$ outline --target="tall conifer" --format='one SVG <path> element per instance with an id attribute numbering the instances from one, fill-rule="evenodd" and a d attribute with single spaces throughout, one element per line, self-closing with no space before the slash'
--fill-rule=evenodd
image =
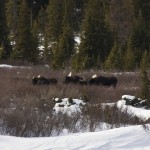
<path id="1" fill-rule="evenodd" d="M 49 54 L 49 57 L 45 59 L 50 59 L 49 62 L 55 66 L 54 63 L 55 65 L 53 58 L 54 60 L 54 55 L 57 53 L 58 45 L 59 38 L 62 33 L 62 25 L 64 12 L 63 9 L 63 2 L 65 1 L 59 0 L 51 0 L 49 3 L 49 4 L 46 10 L 47 16 L 47 20 L 45 30 L 45 34 L 44 38 L 45 42 L 45 52 L 44 52 L 46 55 Z"/>
<path id="2" fill-rule="evenodd" d="M 142 57 L 140 64 L 140 68 L 141 72 L 143 70 L 148 70 L 150 68 L 150 64 L 149 53 L 146 51 L 145 51 Z"/>
<path id="3" fill-rule="evenodd" d="M 133 49 L 134 47 L 135 55 L 136 62 L 139 68 L 140 65 L 140 62 L 142 58 L 142 56 L 145 50 L 150 51 L 150 10 L 149 12 L 150 6 L 150 2 L 146 0 L 134 0 L 134 5 L 135 9 L 134 10 L 135 14 L 134 23 L 133 29 L 131 33 L 132 37 Z"/>
<path id="4" fill-rule="evenodd" d="M 122 61 L 121 56 L 119 48 L 117 41 L 115 41 L 114 43 L 114 47 L 113 45 L 111 52 L 110 50 L 110 55 L 109 53 L 107 60 L 106 58 L 105 67 L 107 69 L 122 69 L 123 59 Z"/>
<path id="5" fill-rule="evenodd" d="M 54 68 L 61 68 L 67 66 L 71 65 L 70 64 L 70 60 L 73 53 L 74 45 L 74 39 L 73 32 L 69 25 L 70 24 L 66 24 L 65 26 L 64 24 L 63 31 L 62 35 L 61 35 L 57 45 L 58 46 L 54 48 L 57 48 L 52 50 L 54 50 L 53 53 L 53 58 L 52 63 Z"/>
<path id="6" fill-rule="evenodd" d="M 133 71 L 135 68 L 136 67 L 135 56 L 132 45 L 131 41 L 130 37 L 127 45 L 127 48 L 125 52 L 124 61 L 124 69 L 129 71 Z"/>
<path id="7" fill-rule="evenodd" d="M 147 51 L 145 51 L 142 58 L 140 65 L 140 72 L 141 82 L 141 86 L 140 95 L 142 99 L 147 99 L 147 101 L 150 108 L 150 79 L 148 77 L 148 70 L 150 67 L 150 62 L 149 57 Z"/>
<path id="8" fill-rule="evenodd" d="M 100 0 L 89 0 L 87 6 L 85 10 L 85 14 L 81 29 L 81 43 L 79 47 L 79 53 L 77 54 L 79 58 L 78 66 L 81 68 L 90 68 L 96 66 L 98 58 L 99 58 L 101 63 L 103 63 L 109 52 L 112 46 L 112 36 L 111 32 L 108 27 L 105 21 L 105 11 L 106 11 L 104 6 L 105 6 L 106 1 Z"/>
<path id="9" fill-rule="evenodd" d="M 27 61 L 32 62 L 36 62 L 38 57 L 38 49 L 37 51 L 38 44 L 36 38 L 31 31 L 31 27 L 30 10 L 29 9 L 26 0 L 22 0 L 21 5 L 20 3 L 20 8 L 18 12 L 18 26 L 16 35 L 16 42 L 15 47 L 12 54 L 12 58 L 19 60 Z"/>
<path id="10" fill-rule="evenodd" d="M 10 45 L 9 36 L 9 32 L 7 24 L 6 15 L 6 8 L 5 6 L 6 2 L 5 0 L 1 0 L 0 3 L 0 48 L 1 50 L 0 55 L 1 55 L 0 57 L 3 59 L 8 59 L 10 56 L 11 49 Z"/>
<path id="11" fill-rule="evenodd" d="M 54 44 L 52 43 L 58 41 L 59 37 L 62 32 L 62 22 L 64 13 L 63 8 L 63 1 L 61 0 L 51 0 L 49 3 L 49 4 L 47 8 L 47 16 L 48 14 L 47 18 L 48 17 L 46 29 L 47 36 L 52 44 Z"/>

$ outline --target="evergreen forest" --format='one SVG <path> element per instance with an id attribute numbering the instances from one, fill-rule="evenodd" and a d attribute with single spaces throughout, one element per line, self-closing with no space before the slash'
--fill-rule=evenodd
<path id="1" fill-rule="evenodd" d="M 0 60 L 8 60 L 28 62 L 34 64 L 48 64 L 54 69 L 62 69 L 69 67 L 77 71 L 91 68 L 100 69 L 113 70 L 132 71 L 139 68 L 144 60 L 147 60 L 146 63 L 147 68 L 150 68 L 150 0 L 0 0 Z M 75 40 L 80 38 L 79 43 Z"/>

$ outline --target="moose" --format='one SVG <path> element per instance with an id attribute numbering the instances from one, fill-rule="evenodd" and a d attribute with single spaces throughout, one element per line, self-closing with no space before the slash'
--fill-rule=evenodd
<path id="1" fill-rule="evenodd" d="M 80 80 L 83 80 L 83 78 L 79 76 L 66 76 L 64 82 L 66 84 L 71 84 L 69 83 L 78 84 Z"/>
<path id="2" fill-rule="evenodd" d="M 107 86 L 111 86 L 115 88 L 117 84 L 118 80 L 117 78 L 113 76 L 109 77 L 99 76 L 94 76 L 93 78 L 89 79 L 88 83 L 90 84 L 88 85 L 98 85 Z"/>
<path id="3" fill-rule="evenodd" d="M 32 84 L 35 85 L 56 85 L 58 81 L 56 80 L 58 79 L 52 78 L 46 78 L 40 75 L 36 76 L 38 77 L 33 76 L 32 80 Z"/>
<path id="4" fill-rule="evenodd" d="M 72 77 L 72 73 L 70 71 L 69 75 L 65 76 L 64 83 L 67 84 L 73 83 L 74 84 L 79 84 L 79 81 L 83 80 L 83 78 L 77 75 L 73 76 Z"/>

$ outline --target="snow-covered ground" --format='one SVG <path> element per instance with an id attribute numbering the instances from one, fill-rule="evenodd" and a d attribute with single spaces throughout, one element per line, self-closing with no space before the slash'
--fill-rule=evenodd
<path id="1" fill-rule="evenodd" d="M 122 98 L 127 97 L 132 100 L 136 97 L 135 96 L 127 95 L 123 95 L 121 100 L 120 100 L 116 103 L 104 103 L 103 106 L 107 105 L 111 106 L 116 105 L 121 111 L 125 111 L 130 114 L 136 116 L 142 120 L 146 120 L 150 118 L 150 110 L 148 109 L 143 108 L 145 107 L 137 108 L 130 105 L 126 105 L 125 103 L 126 103 L 124 99 Z"/>
<path id="2" fill-rule="evenodd" d="M 137 126 L 133 126 L 117 128 L 103 131 L 93 132 L 81 133 L 67 134 L 59 136 L 51 137 L 42 137 L 30 138 L 26 138 L 7 136 L 0 136 L 0 150 L 150 150 L 150 133 L 149 128 L 150 130 L 150 125 L 146 125 L 146 128 L 143 128 L 142 124 Z M 121 110 L 127 109 L 133 114 L 141 118 L 145 118 L 146 119 L 150 118 L 150 110 L 147 110 L 143 108 L 136 108 L 131 106 L 125 105 L 125 101 L 123 100 L 119 100 L 116 105 L 121 108 L 123 109 Z M 79 103 L 83 103 L 81 100 L 73 99 L 74 105 L 69 109 L 70 112 L 73 107 L 73 113 L 76 106 L 79 110 L 79 107 L 77 107 Z M 64 98 L 60 104 L 68 105 L 68 98 Z M 58 104 L 57 102 L 54 108 L 58 111 L 62 111 L 62 110 L 58 108 Z M 134 96 L 130 96 L 126 95 L 127 98 L 127 96 L 131 99 L 135 97 Z M 64 111 L 68 110 L 68 107 L 64 107 L 63 111 Z M 110 105 L 114 105 L 114 103 L 109 103 L 109 106 Z M 55 97 L 55 101 L 59 100 Z M 108 105 L 108 104 L 103 104 L 105 105 L 103 106 Z"/>
<path id="3" fill-rule="evenodd" d="M 7 69 L 16 68 L 26 68 L 30 69 L 31 67 L 18 66 L 14 66 L 5 64 L 0 64 L 0 68 L 9 68 Z"/>
<path id="4" fill-rule="evenodd" d="M 140 126 L 135 126 L 118 128 L 104 131 L 97 132 L 79 133 L 71 134 L 63 136 L 51 137 L 26 138 L 15 137 L 7 136 L 0 136 L 0 149 L 3 150 L 150 150 L 150 141 L 149 143 L 150 137 L 150 133 L 149 131 L 145 132 L 145 130 L 143 130 L 142 126 L 138 125 Z"/>
<path id="5" fill-rule="evenodd" d="M 53 109 L 56 113 L 60 112 L 60 111 L 64 113 L 68 113 L 70 115 L 73 113 L 79 112 L 81 111 L 81 107 L 87 104 L 82 101 L 84 100 L 76 99 L 72 99 L 72 97 L 70 102 L 69 103 L 69 98 L 59 99 L 60 98 L 56 98 L 54 99 L 53 99 L 56 103 Z"/>

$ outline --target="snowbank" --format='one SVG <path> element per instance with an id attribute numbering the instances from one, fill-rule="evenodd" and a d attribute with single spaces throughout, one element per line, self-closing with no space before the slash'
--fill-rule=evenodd
<path id="1" fill-rule="evenodd" d="M 145 132 L 145 130 L 143 130 L 142 126 L 138 125 L 140 126 L 135 126 L 118 128 L 99 132 L 79 133 L 72 134 L 64 136 L 50 137 L 29 138 L 25 138 L 6 136 L 0 136 L 0 149 L 3 150 L 53 150 L 104 150 L 149 150 L 150 148 L 150 141 L 149 143 L 150 132 Z"/>

